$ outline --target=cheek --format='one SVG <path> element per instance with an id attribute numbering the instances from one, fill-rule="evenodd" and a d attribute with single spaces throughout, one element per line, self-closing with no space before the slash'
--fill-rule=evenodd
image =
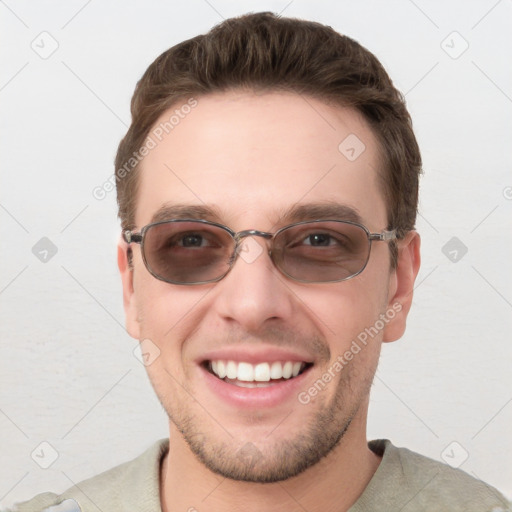
<path id="1" fill-rule="evenodd" d="M 169 290 L 170 285 L 150 277 L 153 280 L 140 283 L 138 299 L 140 332 L 142 341 L 141 350 L 143 354 L 146 348 L 152 358 L 149 364 L 145 364 L 147 373 L 158 396 L 165 401 L 168 400 L 170 390 L 177 390 L 178 382 L 182 382 L 186 369 L 183 365 L 183 344 L 187 337 L 190 326 L 187 325 L 188 315 L 194 306 L 194 302 L 187 300 L 186 294 L 178 294 Z"/>
<path id="2" fill-rule="evenodd" d="M 190 307 L 187 300 L 187 294 L 181 290 L 177 290 L 175 286 L 156 279 L 144 268 L 142 263 L 135 271 L 134 287 L 137 298 L 137 307 L 141 324 L 141 333 L 148 337 L 153 336 L 155 339 L 160 340 L 173 329 L 186 314 Z"/>
<path id="3" fill-rule="evenodd" d="M 377 295 L 375 288 L 371 284 L 371 280 L 364 279 L 362 275 L 351 280 L 333 285 L 324 285 L 323 288 L 315 291 L 309 289 L 307 294 L 303 293 L 300 298 L 307 307 L 303 309 L 309 312 L 311 321 L 315 323 L 327 340 L 333 340 L 330 344 L 334 345 L 331 350 L 342 349 L 367 328 L 372 326 L 379 317 L 386 298 L 386 293 Z"/>
<path id="4" fill-rule="evenodd" d="M 170 355 L 166 359 L 172 366 L 180 360 L 184 345 L 195 329 L 199 328 L 202 311 L 209 288 L 177 286 L 157 280 L 146 272 L 147 275 L 141 275 L 136 290 L 141 339 L 148 339 L 157 346 L 159 351 L 164 355 Z"/>

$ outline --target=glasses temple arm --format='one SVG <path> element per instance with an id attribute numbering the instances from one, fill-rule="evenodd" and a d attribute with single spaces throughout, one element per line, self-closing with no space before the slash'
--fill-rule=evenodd
<path id="1" fill-rule="evenodd" d="M 385 230 L 380 233 L 370 233 L 369 238 L 370 240 L 379 241 L 386 241 L 395 240 L 397 237 L 397 231 L 398 230 L 395 229 L 391 230 Z"/>
<path id="2" fill-rule="evenodd" d="M 133 232 L 129 230 L 125 230 L 122 234 L 123 238 L 128 244 L 133 243 L 141 243 L 142 241 L 142 235 L 138 233 L 133 233 Z"/>

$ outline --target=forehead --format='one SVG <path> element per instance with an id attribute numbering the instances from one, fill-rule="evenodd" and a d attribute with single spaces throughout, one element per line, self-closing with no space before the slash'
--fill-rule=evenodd
<path id="1" fill-rule="evenodd" d="M 216 219 L 236 229 L 267 228 L 299 205 L 338 204 L 354 210 L 369 227 L 384 228 L 386 223 L 386 210 L 379 180 L 380 157 L 376 140 L 368 125 L 359 113 L 351 109 L 328 105 L 316 99 L 296 94 L 275 92 L 262 94 L 236 91 L 197 97 L 194 108 L 183 108 L 179 103 L 163 114 L 149 133 L 155 144 L 141 163 L 137 199 L 136 223 L 140 227 L 152 221 L 156 215 L 161 215 L 163 206 L 204 206 L 216 213 Z"/>

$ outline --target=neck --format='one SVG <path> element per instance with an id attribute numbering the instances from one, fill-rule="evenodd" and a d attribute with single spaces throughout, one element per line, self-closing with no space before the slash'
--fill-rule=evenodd
<path id="1" fill-rule="evenodd" d="M 220 511 L 242 509 L 247 512 L 258 512 L 263 509 L 269 512 L 285 510 L 292 512 L 316 512 L 347 511 L 355 502 L 362 493 L 377 469 L 381 459 L 368 448 L 366 437 L 366 420 L 355 417 L 340 443 L 322 460 L 299 475 L 281 482 L 265 484 L 242 482 L 227 479 L 212 472 L 197 460 L 180 434 L 171 423 L 169 451 L 162 464 L 161 479 L 161 500 L 163 512 L 174 510 L 221 512 Z"/>

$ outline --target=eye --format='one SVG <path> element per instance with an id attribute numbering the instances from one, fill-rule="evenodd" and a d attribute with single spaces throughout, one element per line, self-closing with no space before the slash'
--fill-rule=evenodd
<path id="1" fill-rule="evenodd" d="M 217 249 L 229 245 L 223 232 L 217 232 L 212 229 L 202 229 L 198 230 L 183 230 L 170 234 L 166 238 L 165 247 L 172 250 L 189 249 Z"/>
<path id="2" fill-rule="evenodd" d="M 304 245 L 319 246 L 327 246 L 336 245 L 337 241 L 330 235 L 325 233 L 316 233 L 307 235 L 303 241 Z"/>
<path id="3" fill-rule="evenodd" d="M 207 239 L 201 235 L 196 233 L 191 233 L 187 234 L 181 235 L 176 239 L 176 245 L 184 247 L 204 247 L 210 245 Z"/>
<path id="4" fill-rule="evenodd" d="M 352 244 L 351 238 L 344 234 L 333 230 L 326 230 L 324 231 L 307 231 L 296 237 L 290 246 L 300 248 L 298 247 L 319 248 L 328 248 L 338 250 L 342 249 L 347 250 Z"/>

